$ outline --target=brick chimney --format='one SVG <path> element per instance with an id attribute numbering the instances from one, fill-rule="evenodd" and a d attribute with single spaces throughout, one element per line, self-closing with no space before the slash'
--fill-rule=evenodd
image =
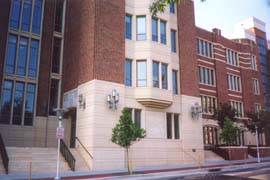
<path id="1" fill-rule="evenodd" d="M 221 36 L 221 30 L 217 28 L 213 28 L 215 29 L 211 29 L 213 30 L 211 31 L 219 36 Z"/>

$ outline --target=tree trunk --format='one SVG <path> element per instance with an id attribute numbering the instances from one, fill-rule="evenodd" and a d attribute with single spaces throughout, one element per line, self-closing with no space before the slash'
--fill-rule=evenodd
<path id="1" fill-rule="evenodd" d="M 126 150 L 127 162 L 128 172 L 130 175 L 130 169 L 129 156 L 129 148 L 126 148 Z"/>

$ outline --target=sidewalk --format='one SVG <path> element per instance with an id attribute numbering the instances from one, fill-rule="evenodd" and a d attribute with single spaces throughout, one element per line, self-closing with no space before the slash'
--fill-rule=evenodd
<path id="1" fill-rule="evenodd" d="M 79 171 L 71 172 L 73 171 L 64 172 L 60 172 L 61 179 L 83 179 L 98 178 L 121 179 L 126 179 L 127 177 L 130 179 L 141 179 L 148 179 L 155 174 L 152 173 L 158 174 L 162 173 L 167 172 L 166 175 L 176 177 L 182 176 L 204 174 L 208 173 L 209 169 L 215 170 L 220 168 L 229 172 L 231 170 L 252 168 L 257 167 L 263 168 L 270 167 L 270 158 L 261 158 L 261 163 L 257 163 L 257 159 L 255 158 L 246 160 L 228 161 L 222 160 L 224 161 L 209 161 L 201 164 L 200 168 L 198 164 L 183 164 L 179 165 L 159 166 L 150 167 L 134 168 L 133 171 L 135 175 L 131 176 L 127 176 L 126 169 L 107 170 L 99 171 Z M 29 178 L 29 173 L 11 173 L 7 175 L 0 173 L 0 180 L 8 180 L 15 179 L 20 180 Z M 52 180 L 55 177 L 55 173 L 32 173 L 32 179 Z"/>

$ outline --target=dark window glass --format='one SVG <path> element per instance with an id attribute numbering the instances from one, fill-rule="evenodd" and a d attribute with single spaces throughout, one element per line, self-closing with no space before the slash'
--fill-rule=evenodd
<path id="1" fill-rule="evenodd" d="M 19 48 L 18 57 L 17 68 L 16 72 L 19 76 L 20 75 L 24 76 L 26 72 L 26 68 L 27 56 L 28 40 L 29 39 L 25 38 L 21 37 L 19 43 Z"/>
<path id="2" fill-rule="evenodd" d="M 202 82 L 201 73 L 201 67 L 199 65 L 198 70 L 198 78 L 199 82 Z"/>
<path id="3" fill-rule="evenodd" d="M 172 79 L 173 83 L 172 81 L 173 89 L 173 94 L 178 94 L 178 89 L 177 76 L 177 72 L 178 71 L 174 70 L 172 72 Z"/>
<path id="4" fill-rule="evenodd" d="M 34 12 L 33 17 L 32 28 L 32 32 L 36 34 L 40 34 L 41 19 L 42 9 L 42 0 L 34 0 Z"/>
<path id="5" fill-rule="evenodd" d="M 172 123 L 171 114 L 169 113 L 166 114 L 167 118 L 166 116 L 167 124 L 167 139 L 172 139 Z"/>
<path id="6" fill-rule="evenodd" d="M 146 61 L 137 61 L 137 87 L 146 87 L 147 85 L 147 66 Z"/>
<path id="7" fill-rule="evenodd" d="M 58 32 L 62 32 L 63 16 L 63 11 L 64 1 L 62 0 L 57 0 L 55 5 L 56 6 L 55 9 L 55 25 L 54 30 Z"/>
<path id="8" fill-rule="evenodd" d="M 162 64 L 162 89 L 167 89 L 168 87 L 167 78 L 168 80 L 167 75 L 167 64 Z"/>
<path id="9" fill-rule="evenodd" d="M 21 0 L 13 0 L 12 3 L 11 13 L 10 22 L 10 27 L 13 29 L 19 29 L 20 14 L 21 12 Z"/>
<path id="10" fill-rule="evenodd" d="M 15 91 L 13 103 L 13 119 L 12 124 L 17 125 L 21 125 L 22 123 L 23 106 L 24 92 L 24 83 L 22 82 L 16 82 L 15 87 Z"/>
<path id="11" fill-rule="evenodd" d="M 174 114 L 174 127 L 175 139 L 179 139 L 180 138 L 179 127 L 179 115 L 178 114 Z"/>
<path id="12" fill-rule="evenodd" d="M 28 70 L 28 76 L 32 77 L 36 77 L 37 73 L 37 68 L 38 58 L 39 42 L 38 40 L 31 40 L 30 55 Z"/>
<path id="13" fill-rule="evenodd" d="M 21 28 L 23 31 L 27 31 L 27 33 L 30 29 L 31 11 L 32 13 L 32 0 L 24 0 L 23 8 L 22 21 Z"/>
<path id="14" fill-rule="evenodd" d="M 200 54 L 199 41 L 199 39 L 196 39 L 196 44 L 197 54 Z"/>
<path id="15" fill-rule="evenodd" d="M 1 102 L 1 107 L 0 111 L 1 113 L 0 120 L 0 124 L 9 124 L 11 115 L 11 105 L 13 92 L 12 94 L 13 84 L 13 82 L 8 80 L 5 80 L 3 84 L 3 88 Z"/>
<path id="16" fill-rule="evenodd" d="M 135 109 L 135 113 L 134 111 L 135 115 L 135 125 L 139 128 L 141 128 L 141 110 Z"/>
<path id="17" fill-rule="evenodd" d="M 144 16 L 137 16 L 137 40 L 146 40 L 146 17 Z"/>
<path id="18" fill-rule="evenodd" d="M 128 86 L 132 86 L 132 61 L 130 60 L 126 60 L 125 63 L 125 85 Z"/>
<path id="19" fill-rule="evenodd" d="M 154 61 L 153 62 L 153 87 L 155 87 L 159 88 L 159 63 Z"/>
<path id="20" fill-rule="evenodd" d="M 166 22 L 164 21 L 160 21 L 160 38 L 161 44 L 166 44 Z"/>
<path id="21" fill-rule="evenodd" d="M 152 41 L 154 41 L 158 42 L 158 20 L 156 18 L 152 18 Z"/>
<path id="22" fill-rule="evenodd" d="M 17 40 L 17 37 L 13 35 L 9 35 L 8 38 L 8 44 L 6 57 L 5 72 L 8 73 L 12 74 L 14 73 L 14 69 L 16 57 Z"/>
<path id="23" fill-rule="evenodd" d="M 125 35 L 126 39 L 130 39 L 131 41 L 132 37 L 132 17 L 130 15 L 126 15 L 125 20 Z"/>
<path id="24" fill-rule="evenodd" d="M 171 30 L 171 50 L 172 52 L 176 52 L 176 31 L 175 30 Z"/>
<path id="25" fill-rule="evenodd" d="M 53 51 L 52 68 L 52 72 L 55 73 L 59 74 L 60 72 L 60 63 L 61 47 L 61 38 L 54 37 Z"/>
<path id="26" fill-rule="evenodd" d="M 55 109 L 57 108 L 58 104 L 58 94 L 59 84 L 59 80 L 55 79 L 51 79 L 50 94 L 49 114 L 52 115 L 56 115 Z"/>
<path id="27" fill-rule="evenodd" d="M 26 94 L 25 109 L 24 121 L 24 125 L 31 125 L 29 126 L 33 125 L 34 111 L 35 92 L 35 84 L 27 84 Z"/>
<path id="28" fill-rule="evenodd" d="M 174 2 L 170 2 L 170 13 L 174 14 L 175 12 L 175 3 Z"/>

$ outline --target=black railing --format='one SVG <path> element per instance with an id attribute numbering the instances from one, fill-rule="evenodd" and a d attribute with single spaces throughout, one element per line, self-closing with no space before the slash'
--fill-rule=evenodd
<path id="1" fill-rule="evenodd" d="M 9 159 L 6 149 L 3 139 L 0 133 L 0 151 L 2 159 L 3 164 L 5 169 L 6 174 L 10 173 L 9 172 Z"/>
<path id="2" fill-rule="evenodd" d="M 91 154 L 83 144 L 77 136 L 76 139 L 85 151 L 90 157 L 92 160 L 93 158 L 93 156 Z"/>
<path id="3" fill-rule="evenodd" d="M 68 163 L 68 164 L 72 171 L 75 171 L 75 159 L 74 157 L 67 146 L 61 138 L 60 145 L 60 151 L 63 156 Z"/>

